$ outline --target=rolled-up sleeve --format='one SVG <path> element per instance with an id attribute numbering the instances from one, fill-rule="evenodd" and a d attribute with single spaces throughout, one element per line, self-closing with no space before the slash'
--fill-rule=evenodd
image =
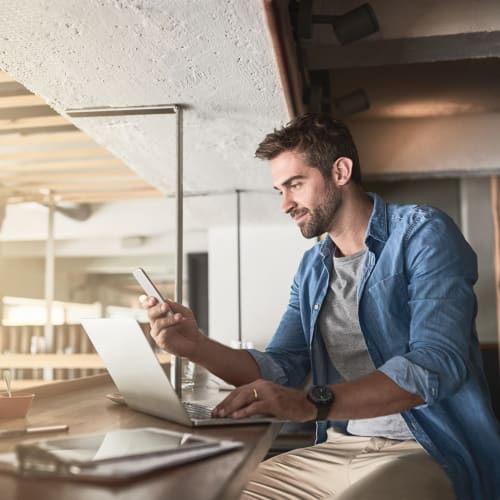
<path id="1" fill-rule="evenodd" d="M 287 377 L 282 367 L 274 360 L 272 356 L 267 353 L 263 352 L 253 349 L 248 349 L 247 352 L 253 357 L 260 369 L 261 378 L 265 379 L 278 384 L 285 384 L 287 380 Z"/>
<path id="2" fill-rule="evenodd" d="M 409 393 L 418 394 L 427 404 L 418 406 L 423 407 L 434 403 L 438 395 L 438 388 L 439 380 L 436 374 L 413 363 L 403 356 L 395 356 L 378 368 L 378 371 L 382 372 L 394 382 Z"/>

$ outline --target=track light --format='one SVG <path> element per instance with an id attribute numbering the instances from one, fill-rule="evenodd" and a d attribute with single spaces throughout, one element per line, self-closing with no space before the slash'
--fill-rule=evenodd
<path id="1" fill-rule="evenodd" d="M 364 111 L 368 110 L 370 106 L 370 102 L 366 93 L 363 89 L 357 89 L 341 97 L 333 99 L 333 102 L 336 110 L 340 113 L 344 115 L 350 115 Z"/>
<path id="2" fill-rule="evenodd" d="M 334 31 L 339 41 L 343 45 L 348 44 L 363 38 L 379 31 L 379 26 L 377 18 L 373 9 L 369 3 L 366 3 L 341 15 L 313 15 L 312 10 L 313 0 L 301 0 L 299 6 L 297 21 L 297 31 L 299 37 L 308 39 L 312 37 L 312 24 L 331 24 Z"/>
<path id="3" fill-rule="evenodd" d="M 324 95 L 324 90 L 321 85 L 313 84 L 304 91 L 304 103 L 307 107 L 309 112 L 325 112 L 327 113 L 331 112 L 331 102 L 333 102 L 334 109 L 339 113 L 343 115 L 351 115 L 365 111 L 370 108 L 370 102 L 366 92 L 362 89 L 355 90 L 341 97 L 335 98 L 331 101 L 328 97 Z"/>
<path id="4" fill-rule="evenodd" d="M 339 97 L 335 97 L 331 96 L 330 72 L 327 70 L 317 70 L 308 72 L 308 83 L 304 90 L 303 101 L 309 112 L 322 112 L 329 113 L 334 110 L 343 115 L 351 115 L 368 110 L 370 106 L 370 101 L 365 91 L 361 88 L 359 88 Z"/>

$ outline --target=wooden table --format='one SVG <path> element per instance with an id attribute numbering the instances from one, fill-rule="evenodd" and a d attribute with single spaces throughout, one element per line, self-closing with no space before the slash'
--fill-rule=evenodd
<path id="1" fill-rule="evenodd" d="M 254 425 L 217 427 L 191 430 L 195 433 L 227 439 L 236 439 L 245 443 L 243 448 L 229 453 L 147 475 L 132 482 L 114 486 L 110 486 L 51 479 L 22 478 L 4 472 L 0 473 L 0 490 L 2 500 L 32 500 L 38 498 L 56 500 L 135 500 L 144 498 L 149 500 L 172 499 L 202 500 L 237 499 L 250 473 L 265 455 L 279 429 L 278 424 L 258 424 Z M 37 426 L 60 424 L 70 424 L 69 434 L 77 434 L 108 431 L 114 429 L 152 426 L 164 429 L 187 431 L 185 427 L 134 411 L 125 406 L 116 405 L 105 399 L 105 394 L 117 391 L 107 374 L 47 385 L 34 389 L 36 396 L 32 407 L 26 419 L 0 421 L 2 429 L 15 428 L 26 425 Z M 21 438 L 2 438 L 0 442 L 0 453 L 12 451 Z M 64 434 L 50 435 L 56 437 Z"/>

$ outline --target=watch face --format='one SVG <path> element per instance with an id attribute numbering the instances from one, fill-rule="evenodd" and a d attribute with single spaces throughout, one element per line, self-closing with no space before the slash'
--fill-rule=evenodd
<path id="1" fill-rule="evenodd" d="M 325 386 L 314 386 L 311 390 L 311 398 L 315 403 L 320 404 L 327 404 L 331 402 L 333 398 L 333 394 L 329 388 Z"/>

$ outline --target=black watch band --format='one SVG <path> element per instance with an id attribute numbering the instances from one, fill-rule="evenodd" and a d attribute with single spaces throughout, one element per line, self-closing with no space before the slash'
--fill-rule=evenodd
<path id="1" fill-rule="evenodd" d="M 317 409 L 317 413 L 316 420 L 321 421 L 328 420 L 328 416 L 333 403 L 335 398 L 334 394 L 328 386 L 314 386 L 307 392 L 307 399 L 315 405 Z"/>

